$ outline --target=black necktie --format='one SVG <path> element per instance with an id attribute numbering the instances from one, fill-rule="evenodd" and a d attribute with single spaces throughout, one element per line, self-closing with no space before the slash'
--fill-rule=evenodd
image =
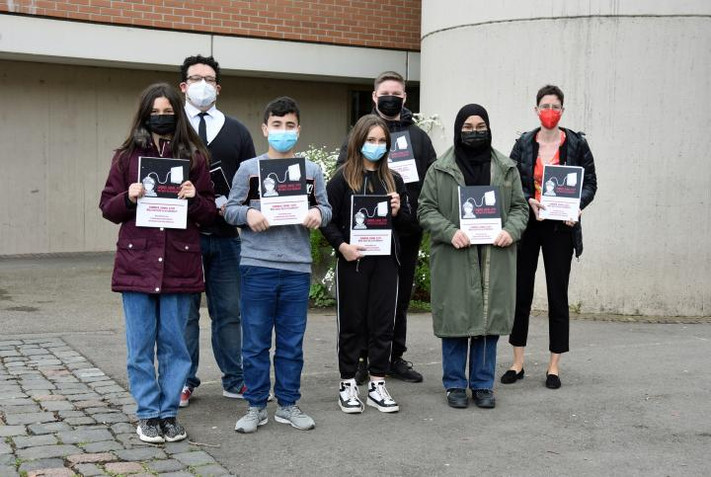
<path id="1" fill-rule="evenodd" d="M 203 142 L 206 147 L 208 143 L 207 138 L 207 134 L 205 116 L 209 114 L 205 112 L 202 112 L 198 114 L 200 117 L 199 127 L 198 130 L 199 136 Z"/>

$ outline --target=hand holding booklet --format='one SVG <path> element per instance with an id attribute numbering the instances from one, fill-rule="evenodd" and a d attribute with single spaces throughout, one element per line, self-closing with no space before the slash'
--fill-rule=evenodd
<path id="1" fill-rule="evenodd" d="M 480 244 L 493 244 L 502 230 L 501 209 L 498 186 L 459 186 L 459 209 L 460 229 L 468 235 L 471 245 Z"/>
<path id="2" fill-rule="evenodd" d="M 136 226 L 143 227 L 155 227 L 185 229 L 187 225 L 188 200 L 177 198 L 181 185 L 189 176 L 189 160 L 185 159 L 145 157 L 139 157 L 139 171 L 138 182 L 142 182 L 144 189 L 144 195 L 137 200 L 136 219 Z"/>
<path id="3" fill-rule="evenodd" d="M 389 195 L 352 195 L 351 200 L 351 213 L 350 244 L 364 246 L 362 254 L 366 256 L 371 255 L 390 255 L 392 240 L 392 213 Z"/>
<path id="4" fill-rule="evenodd" d="M 303 223 L 308 213 L 309 208 L 305 173 L 306 173 L 305 159 L 300 157 L 281 159 L 259 159 L 260 203 L 261 212 L 271 226 L 288 225 L 299 225 Z"/>
<path id="5" fill-rule="evenodd" d="M 540 203 L 546 208 L 539 211 L 539 218 L 552 220 L 571 221 L 578 222 L 584 169 L 576 166 L 544 165 Z"/>

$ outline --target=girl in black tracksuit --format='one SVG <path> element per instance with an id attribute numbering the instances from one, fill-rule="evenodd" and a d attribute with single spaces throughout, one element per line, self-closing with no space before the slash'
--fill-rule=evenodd
<path id="1" fill-rule="evenodd" d="M 397 231 L 412 227 L 412 217 L 403 180 L 399 175 L 390 171 L 387 164 L 387 153 L 390 149 L 390 135 L 385 122 L 376 115 L 366 115 L 356 123 L 349 139 L 347 161 L 336 172 L 327 185 L 328 198 L 334 215 L 329 225 L 320 230 L 336 251 L 337 257 L 336 279 L 338 308 L 338 355 L 341 378 L 339 393 L 339 405 L 345 413 L 361 413 L 364 409 L 363 402 L 359 399 L 355 376 L 361 350 L 368 349 L 370 381 L 368 389 L 367 404 L 383 412 L 397 412 L 399 408 L 386 389 L 384 379 L 390 364 L 398 284 L 398 244 Z M 393 231 L 390 256 L 363 256 L 363 248 L 350 244 L 351 210 L 351 195 L 390 195 Z"/>

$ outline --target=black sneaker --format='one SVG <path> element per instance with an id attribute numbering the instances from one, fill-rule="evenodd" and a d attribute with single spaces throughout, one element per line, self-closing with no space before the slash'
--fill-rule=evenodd
<path id="1" fill-rule="evenodd" d="M 413 369 L 412 363 L 400 358 L 398 358 L 391 362 L 390 369 L 388 375 L 406 382 L 415 383 L 423 382 L 423 376 L 418 372 Z"/>
<path id="2" fill-rule="evenodd" d="M 447 401 L 449 406 L 455 408 L 468 408 L 468 397 L 465 389 L 459 388 L 449 388 L 446 392 Z"/>
<path id="3" fill-rule="evenodd" d="M 166 442 L 174 442 L 184 440 L 187 436 L 186 431 L 182 425 L 178 423 L 175 417 L 171 417 L 169 418 L 161 419 L 160 424 Z"/>
<path id="4" fill-rule="evenodd" d="M 141 441 L 151 443 L 161 443 L 165 442 L 159 419 L 155 418 L 149 419 L 139 419 L 136 431 Z"/>
<path id="5" fill-rule="evenodd" d="M 473 390 L 472 393 L 473 400 L 475 405 L 480 408 L 495 408 L 495 399 L 493 391 L 488 389 L 479 389 L 477 390 Z"/>
<path id="6" fill-rule="evenodd" d="M 359 358 L 359 359 L 355 376 L 356 384 L 361 385 L 365 384 L 369 378 L 369 374 L 367 368 L 367 360 L 364 358 Z"/>

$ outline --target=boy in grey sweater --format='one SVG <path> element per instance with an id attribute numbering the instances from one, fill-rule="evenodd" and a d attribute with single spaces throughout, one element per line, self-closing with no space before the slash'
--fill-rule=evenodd
<path id="1" fill-rule="evenodd" d="M 249 434 L 268 422 L 266 407 L 270 389 L 270 352 L 273 329 L 275 334 L 274 373 L 275 377 L 274 391 L 278 404 L 275 420 L 301 430 L 313 429 L 315 425 L 313 419 L 301 411 L 296 404 L 300 397 L 300 383 L 303 360 L 302 346 L 306 323 L 310 282 L 311 262 L 309 231 L 326 225 L 331 220 L 331 208 L 328 203 L 323 175 L 318 165 L 306 159 L 306 181 L 309 205 L 307 216 L 302 225 L 284 225 L 272 227 L 261 212 L 259 189 L 259 159 L 292 158 L 300 130 L 300 113 L 295 100 L 282 96 L 269 103 L 265 110 L 262 130 L 269 143 L 268 153 L 243 162 L 234 177 L 232 189 L 223 213 L 227 223 L 241 227 L 242 250 L 240 263 L 244 377 L 247 390 L 243 395 L 249 403 L 248 413 L 237 421 L 235 431 Z"/>

